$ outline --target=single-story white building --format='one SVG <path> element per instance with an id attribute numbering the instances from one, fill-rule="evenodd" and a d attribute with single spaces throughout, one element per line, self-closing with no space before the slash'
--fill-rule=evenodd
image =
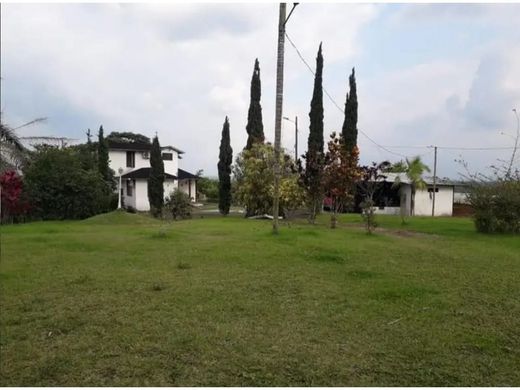
<path id="1" fill-rule="evenodd" d="M 115 171 L 117 178 L 121 177 L 121 191 L 122 201 L 125 207 L 132 207 L 140 211 L 148 211 L 150 208 L 148 197 L 148 180 L 150 173 L 150 160 L 151 144 L 135 142 L 123 142 L 108 140 L 109 154 L 109 165 L 111 169 Z M 181 159 L 180 155 L 185 153 L 184 152 L 172 146 L 165 146 L 161 148 L 165 174 L 164 187 L 164 196 L 167 197 L 177 188 L 189 195 L 193 202 L 197 201 L 196 196 L 197 192 L 196 188 L 197 176 L 179 168 L 178 160 Z"/>
<path id="2" fill-rule="evenodd" d="M 433 185 L 433 177 L 422 177 L 426 184 L 426 189 L 416 189 L 414 203 L 414 208 L 412 211 L 412 189 L 409 181 L 405 173 L 385 173 L 386 178 L 383 182 L 381 189 L 376 194 L 375 198 L 376 206 L 375 213 L 380 214 L 400 215 L 402 207 L 406 216 L 414 215 L 419 216 L 432 216 L 434 186 Z M 437 178 L 435 188 L 435 216 L 453 216 L 454 184 L 444 179 Z M 394 185 L 398 177 L 400 184 Z"/>

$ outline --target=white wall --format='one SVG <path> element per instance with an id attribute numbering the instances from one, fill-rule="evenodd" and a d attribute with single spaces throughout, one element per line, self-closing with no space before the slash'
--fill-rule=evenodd
<path id="1" fill-rule="evenodd" d="M 130 206 L 134 208 L 136 208 L 135 184 L 133 179 L 124 179 L 124 177 L 121 181 L 121 185 L 123 190 L 123 202 L 125 206 L 126 207 Z M 128 195 L 127 188 L 127 183 L 130 182 L 132 186 L 133 190 L 131 196 Z"/>
<path id="2" fill-rule="evenodd" d="M 149 211 L 150 207 L 148 198 L 147 183 L 147 179 L 136 179 L 135 196 L 136 201 L 135 208 L 140 211 Z"/>
<path id="3" fill-rule="evenodd" d="M 374 214 L 387 215 L 400 215 L 400 207 L 385 207 L 382 209 L 381 209 L 378 207 L 374 207 L 373 210 L 374 210 Z"/>
<path id="4" fill-rule="evenodd" d="M 438 186 L 438 192 L 436 192 L 435 201 L 435 216 L 451 216 L 453 213 L 453 186 Z M 433 193 L 426 190 L 417 190 L 415 196 L 415 215 L 420 216 L 431 216 L 433 201 Z M 432 186 L 428 186 L 429 188 L 433 188 Z"/>
<path id="5" fill-rule="evenodd" d="M 148 187 L 147 179 L 136 179 L 136 184 L 134 194 L 135 195 L 134 199 L 135 208 L 140 211 L 149 211 L 150 207 L 148 197 Z M 164 198 L 169 197 L 171 193 L 177 186 L 177 181 L 172 179 L 166 179 L 164 182 Z M 126 187 L 124 192 L 126 195 Z M 128 205 L 128 203 L 125 204 Z"/>
<path id="6" fill-rule="evenodd" d="M 118 172 L 119 168 L 123 168 L 124 172 L 122 173 L 124 174 L 130 171 L 141 168 L 150 167 L 150 159 L 143 159 L 143 152 L 139 151 L 135 151 L 135 167 L 131 168 L 126 166 L 126 150 L 109 150 L 109 167 L 115 171 L 117 177 L 119 175 Z M 172 153 L 174 158 L 170 161 L 164 161 L 165 172 L 177 176 L 178 174 L 178 154 L 175 150 L 171 149 L 164 149 L 161 153 Z M 148 151 L 148 155 L 150 154 Z"/>
<path id="7" fill-rule="evenodd" d="M 177 176 L 178 174 L 178 154 L 175 150 L 168 148 L 162 150 L 162 153 L 171 153 L 173 154 L 173 158 L 171 161 L 167 160 L 163 160 L 164 164 L 164 169 L 166 173 Z"/>
<path id="8" fill-rule="evenodd" d="M 192 179 L 185 179 L 179 181 L 179 189 L 183 192 L 187 194 L 190 194 L 190 189 L 191 191 L 191 199 L 194 203 L 196 200 L 196 180 Z"/>
<path id="9" fill-rule="evenodd" d="M 400 207 L 404 208 L 405 212 L 404 215 L 406 216 L 410 216 L 411 212 L 411 185 L 407 184 L 402 183 L 400 189 Z"/>
<path id="10" fill-rule="evenodd" d="M 135 167 L 131 168 L 126 166 L 126 150 L 109 150 L 109 167 L 114 170 L 117 177 L 119 174 L 118 172 L 119 168 L 123 168 L 123 174 L 133 170 L 145 167 L 150 167 L 150 159 L 143 159 L 143 152 L 135 151 Z"/>
<path id="11" fill-rule="evenodd" d="M 164 182 L 164 198 L 169 197 L 170 197 L 171 193 L 176 189 L 178 185 L 178 181 L 176 180 L 170 179 L 166 179 Z"/>

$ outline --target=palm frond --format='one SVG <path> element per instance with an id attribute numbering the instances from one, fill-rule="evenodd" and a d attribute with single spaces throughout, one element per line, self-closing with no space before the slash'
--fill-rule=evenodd
<path id="1" fill-rule="evenodd" d="M 8 126 L 0 122 L 0 141 L 2 148 L 8 146 L 13 148 L 19 151 L 24 151 L 25 149 L 19 138 L 16 134 L 15 131 Z"/>

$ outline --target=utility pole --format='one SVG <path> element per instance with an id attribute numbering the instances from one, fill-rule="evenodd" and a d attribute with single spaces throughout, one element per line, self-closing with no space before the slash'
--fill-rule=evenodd
<path id="1" fill-rule="evenodd" d="M 517 127 L 516 132 L 515 143 L 510 163 L 508 169 L 507 174 L 508 178 L 511 174 L 511 173 L 515 159 L 515 156 L 518 149 L 518 144 L 520 137 L 520 121 L 516 108 L 513 108 L 512 110 L 516 117 L 517 121 Z"/>
<path id="2" fill-rule="evenodd" d="M 286 3 L 280 3 L 279 10 L 278 42 L 277 65 L 276 90 L 275 124 L 275 132 L 274 155 L 275 159 L 274 168 L 274 189 L 273 212 L 273 233 L 278 234 L 279 199 L 280 164 L 281 128 L 283 97 L 283 78 L 284 56 L 285 27 L 286 13 Z"/>
<path id="3" fill-rule="evenodd" d="M 298 158 L 298 118 L 299 117 L 295 116 L 295 162 L 297 162 Z"/>
<path id="4" fill-rule="evenodd" d="M 274 188 L 273 211 L 273 233 L 278 234 L 279 200 L 280 165 L 281 130 L 283 98 L 283 82 L 284 60 L 285 26 L 294 9 L 298 3 L 294 3 L 288 17 L 286 19 L 286 3 L 280 3 L 279 10 L 278 41 L 277 66 L 276 89 L 275 129 L 275 134 L 274 155 L 275 159 L 274 166 Z"/>
<path id="5" fill-rule="evenodd" d="M 432 208 L 432 217 L 436 216 L 435 215 L 435 209 L 436 189 L 436 179 L 437 159 L 437 146 L 434 146 L 434 163 L 433 182 L 433 196 L 432 201 L 433 199 Z"/>

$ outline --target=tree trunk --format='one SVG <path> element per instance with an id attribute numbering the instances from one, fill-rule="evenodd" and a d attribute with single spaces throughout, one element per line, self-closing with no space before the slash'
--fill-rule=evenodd
<path id="1" fill-rule="evenodd" d="M 412 185 L 411 190 L 411 216 L 414 216 L 415 214 L 415 186 Z"/>
<path id="2" fill-rule="evenodd" d="M 337 226 L 337 215 L 335 210 L 331 215 L 330 224 L 331 229 L 335 229 Z"/>

